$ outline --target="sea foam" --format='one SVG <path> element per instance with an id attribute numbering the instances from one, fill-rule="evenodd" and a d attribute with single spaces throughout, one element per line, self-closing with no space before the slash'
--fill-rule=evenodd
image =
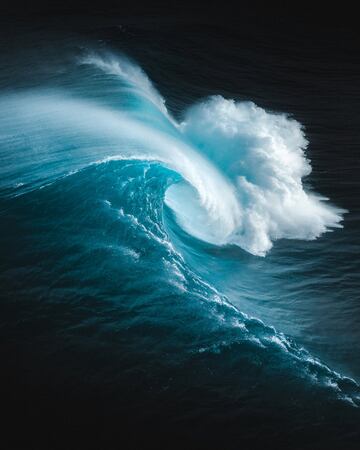
<path id="1" fill-rule="evenodd" d="M 233 232 L 227 242 L 236 244 L 253 254 L 264 255 L 272 246 L 272 242 L 281 238 L 314 240 L 331 227 L 340 227 L 343 211 L 326 203 L 327 199 L 304 189 L 303 178 L 311 173 L 311 165 L 304 152 L 308 144 L 301 125 L 295 120 L 290 118 L 285 114 L 270 113 L 250 102 L 236 102 L 216 95 L 192 107 L 187 111 L 181 130 L 197 149 L 211 161 L 234 186 L 241 213 L 241 220 L 237 223 Z"/>

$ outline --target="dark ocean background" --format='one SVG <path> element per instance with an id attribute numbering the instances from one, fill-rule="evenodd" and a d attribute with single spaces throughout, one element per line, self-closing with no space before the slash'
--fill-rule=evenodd
<path id="1" fill-rule="evenodd" d="M 0 343 L 1 449 L 248 449 L 252 448 L 319 449 L 357 449 L 360 445 L 360 177 L 360 64 L 356 22 L 349 11 L 297 10 L 282 6 L 199 4 L 195 6 L 120 4 L 86 9 L 85 3 L 67 6 L 55 3 L 52 7 L 9 7 L 0 19 Z"/>

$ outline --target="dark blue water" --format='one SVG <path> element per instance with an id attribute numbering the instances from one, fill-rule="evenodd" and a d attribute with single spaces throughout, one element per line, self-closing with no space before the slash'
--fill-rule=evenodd
<path id="1" fill-rule="evenodd" d="M 142 16 L 126 13 L 34 19 L 31 23 L 22 16 L 3 21 L 0 84 L 0 257 L 1 303 L 0 330 L 2 411 L 6 414 L 4 448 L 98 448 L 219 448 L 355 449 L 359 446 L 360 366 L 359 192 L 359 64 L 352 34 L 341 29 L 304 35 L 303 30 L 252 19 L 242 26 L 213 16 L 167 15 L 155 10 Z"/>

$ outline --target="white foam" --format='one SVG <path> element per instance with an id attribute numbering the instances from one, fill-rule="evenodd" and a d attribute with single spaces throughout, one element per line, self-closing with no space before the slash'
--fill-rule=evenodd
<path id="1" fill-rule="evenodd" d="M 263 256 L 272 246 L 272 242 L 280 238 L 303 239 L 307 240 L 314 239 L 332 227 L 341 227 L 342 214 L 344 211 L 325 203 L 326 199 L 305 190 L 301 180 L 311 172 L 311 166 L 304 153 L 307 143 L 301 125 L 286 115 L 270 113 L 250 102 L 236 102 L 217 95 L 187 110 L 182 127 L 182 131 L 198 150 L 210 160 L 224 176 L 230 180 L 236 191 L 237 202 L 242 213 L 241 218 L 228 238 L 228 243 L 234 243 L 254 254 Z"/>

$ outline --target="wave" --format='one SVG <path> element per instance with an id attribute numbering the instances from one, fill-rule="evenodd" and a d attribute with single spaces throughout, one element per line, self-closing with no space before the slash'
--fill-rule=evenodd
<path id="1" fill-rule="evenodd" d="M 174 212 L 174 230 L 178 226 L 194 237 L 219 246 L 236 245 L 254 255 L 265 256 L 277 239 L 315 239 L 330 228 L 339 227 L 344 211 L 325 202 L 325 198 L 304 189 L 303 180 L 312 170 L 305 154 L 307 144 L 301 124 L 284 114 L 270 113 L 252 103 L 235 101 L 216 96 L 202 101 L 185 111 L 182 121 L 177 122 L 168 111 L 164 100 L 141 69 L 122 56 L 91 54 L 78 60 L 77 79 L 83 77 L 81 88 L 40 90 L 2 95 L 0 117 L 0 159 L 4 162 L 0 169 L 2 194 L 10 204 L 14 196 L 36 195 L 45 191 L 41 200 L 34 201 L 34 205 L 41 204 L 45 198 L 49 205 L 56 204 L 68 191 L 73 192 L 65 183 L 76 180 L 78 192 L 97 193 L 105 179 L 109 190 L 118 189 L 114 202 L 105 194 L 101 205 L 126 226 L 120 252 L 137 264 L 141 264 L 141 255 L 152 246 L 156 249 L 156 263 L 163 264 L 170 283 L 179 291 L 195 297 L 198 303 L 206 304 L 206 312 L 198 320 L 200 324 L 208 319 L 221 323 L 221 331 L 196 341 L 197 327 L 189 345 L 191 354 L 216 353 L 246 345 L 262 352 L 260 357 L 267 360 L 268 372 L 279 374 L 285 365 L 288 372 L 294 371 L 297 377 L 329 389 L 339 397 L 357 407 L 359 400 L 359 387 L 356 382 L 333 371 L 273 328 L 240 312 L 209 283 L 203 280 L 188 267 L 176 246 L 168 237 L 163 209 L 164 204 Z M 108 81 L 98 76 L 100 94 L 105 82 L 116 86 L 117 97 L 102 95 L 100 100 L 91 96 L 90 91 L 94 89 L 93 71 L 98 75 L 104 73 L 111 77 Z M 85 219 L 99 215 L 91 209 L 82 211 Z M 92 77 L 91 90 L 86 83 L 90 73 Z M 136 247 L 133 243 L 145 238 L 147 246 L 142 242 Z M 78 215 L 79 202 L 72 206 Z"/>
<path id="2" fill-rule="evenodd" d="M 135 97 L 144 99 L 159 111 L 163 118 L 160 127 L 157 118 L 152 120 L 143 104 L 120 105 L 115 109 L 69 95 L 62 91 L 24 93 L 2 97 L 3 109 L 0 118 L 2 128 L 8 131 L 1 136 L 1 147 L 6 149 L 7 164 L 2 169 L 3 180 L 14 184 L 34 185 L 38 181 L 58 176 L 66 170 L 70 172 L 105 158 L 144 155 L 161 161 L 182 175 L 183 181 L 169 188 L 166 194 L 166 204 L 176 212 L 179 223 L 189 234 L 216 245 L 236 245 L 255 255 L 264 256 L 278 238 L 313 240 L 331 228 L 340 227 L 344 210 L 329 205 L 326 198 L 305 190 L 302 179 L 311 173 L 311 166 L 304 153 L 307 144 L 301 124 L 284 114 L 270 113 L 250 102 L 238 102 L 218 96 L 204 100 L 185 111 L 183 122 L 177 123 L 166 109 L 165 102 L 142 70 L 125 57 L 90 54 L 78 61 L 81 66 L 92 67 L 113 76 L 121 85 L 123 92 L 130 89 Z M 8 151 L 15 145 L 23 148 L 20 165 L 18 150 L 13 161 Z M 34 161 L 34 154 L 40 154 L 43 164 L 39 169 Z M 71 142 L 71 147 L 64 147 L 63 141 Z M 20 127 L 22 135 L 17 135 Z"/>
<path id="3" fill-rule="evenodd" d="M 264 255 L 272 246 L 272 242 L 280 238 L 299 239 L 315 239 L 330 228 L 339 227 L 344 210 L 326 205 L 327 198 L 305 191 L 301 180 L 312 172 L 304 151 L 308 144 L 301 125 L 286 115 L 270 113 L 250 102 L 236 102 L 217 95 L 188 109 L 183 122 L 179 125 L 182 135 L 191 143 L 191 147 L 206 157 L 230 184 L 237 201 L 231 200 L 225 212 L 231 225 L 222 223 L 224 211 L 219 211 L 219 202 L 204 202 L 204 194 L 199 198 L 190 186 L 178 184 L 168 191 L 166 200 L 168 205 L 174 209 L 182 226 L 191 234 L 201 239 L 218 245 L 235 244 L 256 255 Z M 135 69 L 126 59 L 106 59 L 93 55 L 84 61 L 102 70 L 125 78 L 143 92 L 169 117 L 164 100 L 153 87 L 150 81 L 139 68 Z M 234 194 L 227 192 L 221 192 L 223 188 L 220 184 L 216 188 L 223 196 L 223 201 Z M 202 172 L 208 170 L 205 166 L 196 169 Z"/>

